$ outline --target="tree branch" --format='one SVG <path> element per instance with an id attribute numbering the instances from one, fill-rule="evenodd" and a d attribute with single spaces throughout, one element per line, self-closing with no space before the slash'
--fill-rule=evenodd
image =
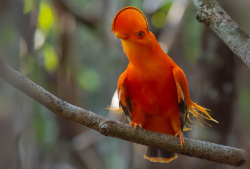
<path id="1" fill-rule="evenodd" d="M 196 17 L 198 21 L 203 23 L 212 29 L 226 44 L 233 52 L 241 58 L 246 65 L 250 68 L 250 36 L 244 31 L 239 27 L 237 23 L 233 21 L 229 15 L 223 10 L 216 0 L 192 0 L 198 10 Z"/>
<path id="2" fill-rule="evenodd" d="M 116 121 L 109 120 L 103 117 L 89 111 L 85 109 L 74 106 L 58 98 L 33 82 L 16 71 L 4 63 L 2 59 L 0 59 L 0 77 L 8 83 L 19 90 L 31 97 L 35 100 L 43 105 L 53 112 L 63 117 L 86 126 L 97 131 L 106 136 L 115 137 L 132 142 L 149 146 L 160 149 L 185 155 L 202 159 L 204 159 L 224 164 L 228 164 L 234 166 L 241 166 L 245 161 L 244 150 L 234 148 L 207 142 L 201 141 L 185 138 L 185 143 L 182 149 L 179 143 L 179 138 L 161 133 L 154 132 L 143 129 L 137 129 L 135 133 L 132 126 Z"/>

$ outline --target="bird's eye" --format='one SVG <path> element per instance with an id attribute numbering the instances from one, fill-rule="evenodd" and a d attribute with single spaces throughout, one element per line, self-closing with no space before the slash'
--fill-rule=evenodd
<path id="1" fill-rule="evenodd" d="M 144 33 L 143 32 L 139 32 L 138 35 L 139 37 L 143 37 L 144 35 Z"/>

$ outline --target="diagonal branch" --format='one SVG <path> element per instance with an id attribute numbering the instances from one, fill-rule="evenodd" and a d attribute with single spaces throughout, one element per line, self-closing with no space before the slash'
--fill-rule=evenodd
<path id="1" fill-rule="evenodd" d="M 4 63 L 0 57 L 0 77 L 4 80 L 11 85 L 29 96 L 35 100 L 40 103 L 53 112 L 63 117 L 86 126 L 95 130 L 106 136 L 114 137 L 129 141 L 136 143 L 145 145 L 160 149 L 185 155 L 202 159 L 204 159 L 224 164 L 228 164 L 234 166 L 240 166 L 244 164 L 245 160 L 244 154 L 244 150 L 234 148 L 207 142 L 201 141 L 185 138 L 185 143 L 182 149 L 179 143 L 179 139 L 171 135 L 168 135 L 161 133 L 154 132 L 142 129 L 137 129 L 135 133 L 133 127 L 123 123 L 116 121 L 109 120 L 103 117 L 89 111 L 85 109 L 77 107 L 66 102 L 58 98 L 33 82 L 16 71 Z"/>
<path id="2" fill-rule="evenodd" d="M 250 68 L 250 36 L 244 31 L 239 27 L 237 23 L 233 21 L 233 20 L 221 7 L 216 0 L 192 0 L 198 10 L 196 17 L 198 21 L 203 23 L 212 29 L 226 44 L 233 52 L 241 58 L 246 65 Z"/>

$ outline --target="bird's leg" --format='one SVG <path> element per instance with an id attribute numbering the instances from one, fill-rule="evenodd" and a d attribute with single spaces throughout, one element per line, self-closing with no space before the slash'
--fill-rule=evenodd
<path id="1" fill-rule="evenodd" d="M 175 133 L 175 137 L 179 136 L 180 142 L 181 147 L 182 147 L 184 143 L 183 132 L 182 132 L 180 127 L 181 127 L 180 117 L 179 116 L 179 112 L 177 113 L 172 113 L 174 114 L 170 117 L 171 123 L 171 125 Z"/>
<path id="2" fill-rule="evenodd" d="M 134 126 L 134 132 L 138 126 L 139 127 L 142 128 L 145 120 L 145 116 L 146 116 L 144 112 L 142 110 L 139 104 L 133 103 L 132 104 L 132 111 L 133 109 L 132 118 L 132 122 L 130 122 L 130 125 Z"/>
<path id="3" fill-rule="evenodd" d="M 134 132 L 138 126 L 139 127 L 142 128 L 142 124 L 135 123 L 133 122 L 128 123 L 133 126 L 134 126 Z"/>
<path id="4" fill-rule="evenodd" d="M 178 132 L 176 132 L 175 137 L 179 136 L 181 147 L 181 149 L 184 143 L 184 140 L 183 133 L 180 128 Z"/>

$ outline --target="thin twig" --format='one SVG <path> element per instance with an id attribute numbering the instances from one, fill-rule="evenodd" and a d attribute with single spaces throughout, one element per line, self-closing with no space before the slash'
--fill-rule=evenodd
<path id="1" fill-rule="evenodd" d="M 192 0 L 198 10 L 196 17 L 198 21 L 203 23 L 212 29 L 226 44 L 233 52 L 241 58 L 246 65 L 250 68 L 250 36 L 244 31 L 239 27 L 237 23 L 233 21 L 233 20 L 221 7 L 216 0 Z"/>
<path id="2" fill-rule="evenodd" d="M 4 80 L 11 85 L 29 96 L 46 107 L 53 112 L 63 117 L 86 126 L 95 130 L 106 136 L 114 137 L 136 143 L 145 145 L 164 150 L 181 154 L 217 162 L 234 166 L 241 166 L 245 161 L 244 150 L 234 148 L 207 142 L 201 141 L 185 138 L 185 143 L 182 149 L 179 143 L 179 139 L 171 135 L 168 135 L 161 133 L 154 132 L 142 129 L 137 129 L 135 133 L 133 127 L 123 123 L 116 121 L 109 120 L 103 117 L 89 111 L 85 109 L 77 107 L 66 102 L 58 98 L 33 82 L 16 71 L 4 63 L 0 56 L 0 77 Z"/>

